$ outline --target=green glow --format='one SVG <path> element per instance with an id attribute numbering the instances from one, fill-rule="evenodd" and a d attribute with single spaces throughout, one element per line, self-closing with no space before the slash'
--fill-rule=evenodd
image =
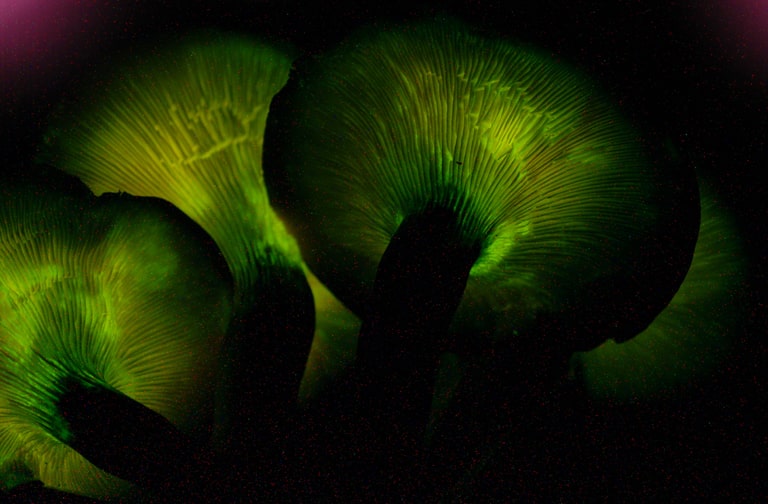
<path id="1" fill-rule="evenodd" d="M 295 241 L 270 206 L 264 182 L 261 162 L 266 115 L 273 95 L 286 83 L 292 60 L 281 51 L 243 37 L 205 35 L 171 47 L 162 52 L 105 73 L 112 79 L 82 99 L 93 105 L 80 103 L 67 107 L 51 130 L 44 147 L 43 160 L 81 178 L 95 193 L 116 192 L 159 197 L 171 202 L 208 232 L 222 250 L 235 280 L 237 306 L 251 307 L 247 295 L 262 280 L 261 275 L 271 264 L 284 262 L 307 271 Z M 349 346 L 360 325 L 356 318 L 317 281 L 310 282 L 315 299 L 317 327 L 308 369 L 315 369 L 315 363 L 328 361 L 329 340 L 344 339 L 343 348 Z M 150 258 L 163 251 L 151 243 L 145 246 L 146 261 L 142 261 L 142 268 L 156 270 L 137 273 L 137 279 L 161 279 L 171 275 L 172 265 L 163 266 Z M 136 253 L 131 246 L 115 245 L 126 249 L 121 252 Z M 321 381 L 324 367 L 319 367 L 317 379 Z M 302 395 L 312 388 L 305 384 Z M 304 380 L 314 380 L 310 372 Z"/>
<path id="2" fill-rule="evenodd" d="M 727 213 L 717 206 L 712 189 L 701 187 L 701 227 L 691 267 L 681 287 L 668 306 L 643 333 L 620 345 L 610 340 L 592 351 L 576 353 L 572 359 L 572 370 L 581 376 L 587 389 L 594 397 L 619 401 L 631 401 L 671 396 L 720 363 L 727 354 L 735 329 L 743 319 L 742 296 L 745 278 L 745 263 L 737 230 Z"/>
<path id="3" fill-rule="evenodd" d="M 286 168 L 295 199 L 282 202 L 286 218 L 302 223 L 300 241 L 308 264 L 342 301 L 358 313 L 363 307 L 380 258 L 403 218 L 433 203 L 456 211 L 463 235 L 458 240 L 484 244 L 473 269 L 451 330 L 471 335 L 505 336 L 532 323 L 541 311 L 559 312 L 561 301 L 599 277 L 631 269 L 638 244 L 655 230 L 662 213 L 656 205 L 657 189 L 665 184 L 645 158 L 637 134 L 590 80 L 574 69 L 553 60 L 549 55 L 504 41 L 482 38 L 457 25 L 435 23 L 363 33 L 316 63 L 315 72 L 302 81 L 290 106 L 295 118 L 288 135 Z"/>
<path id="4" fill-rule="evenodd" d="M 362 322 L 350 311 L 307 269 L 307 278 L 314 297 L 316 320 L 315 332 L 310 353 L 299 393 L 300 402 L 306 403 L 319 394 L 340 372 L 354 361 L 357 345 L 357 337 Z"/>
<path id="5" fill-rule="evenodd" d="M 127 490 L 127 483 L 100 471 L 65 444 L 70 434 L 55 406 L 63 379 L 74 375 L 117 389 L 160 413 L 184 430 L 202 428 L 213 390 L 210 384 L 217 365 L 217 352 L 233 312 L 229 280 L 208 259 L 210 252 L 170 206 L 157 200 L 122 197 L 79 199 L 44 188 L 3 190 L 0 211 L 0 479 L 6 487 L 26 479 L 38 479 L 48 486 L 95 497 L 115 496 Z"/>
<path id="6" fill-rule="evenodd" d="M 264 184 L 261 162 L 265 122 L 271 98 L 287 81 L 292 59 L 279 50 L 243 37 L 228 35 L 203 35 L 174 45 L 156 54 L 102 73 L 108 76 L 107 82 L 60 115 L 59 125 L 52 125 L 43 156 L 45 161 L 81 178 L 95 193 L 124 192 L 141 196 L 156 196 L 171 202 L 203 227 L 214 239 L 222 251 L 234 276 L 240 296 L 258 282 L 259 271 L 273 263 L 287 260 L 299 266 L 301 258 L 297 245 L 270 207 Z"/>

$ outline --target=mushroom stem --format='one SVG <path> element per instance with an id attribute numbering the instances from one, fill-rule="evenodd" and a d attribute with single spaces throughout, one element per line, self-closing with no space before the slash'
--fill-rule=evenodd
<path id="1" fill-rule="evenodd" d="M 429 333 L 437 339 L 445 334 L 462 297 L 472 267 L 479 256 L 480 248 L 478 244 L 465 242 L 460 232 L 456 214 L 451 210 L 438 206 L 432 206 L 420 212 L 407 216 L 391 239 L 379 263 L 367 316 L 362 326 L 359 353 L 361 359 L 371 358 L 371 366 L 383 366 L 383 356 L 389 354 L 390 358 L 405 359 L 436 358 L 441 352 L 428 338 L 411 338 L 412 332 Z"/>
<path id="2" fill-rule="evenodd" d="M 71 437 L 68 444 L 96 466 L 110 473 L 161 495 L 169 495 L 188 486 L 189 471 L 197 455 L 192 440 L 161 415 L 119 392 L 98 384 L 84 383 L 71 379 L 63 385 L 64 391 L 57 405 L 63 418 L 67 421 Z"/>
<path id="3" fill-rule="evenodd" d="M 423 444 L 433 393 L 434 378 L 440 354 L 445 351 L 445 335 L 461 299 L 472 267 L 480 253 L 479 245 L 465 242 L 459 230 L 457 216 L 453 211 L 440 206 L 432 206 L 405 218 L 392 238 L 379 263 L 368 312 L 359 334 L 358 364 L 361 375 L 361 414 L 371 422 L 371 431 L 377 435 L 380 446 L 370 445 L 373 454 L 399 454 L 377 464 L 391 464 L 391 471 L 412 474 L 414 456 Z"/>
<path id="4" fill-rule="evenodd" d="M 493 460 L 493 454 L 505 436 L 547 439 L 545 420 L 547 413 L 545 403 L 553 401 L 552 397 L 563 379 L 568 356 L 567 352 L 557 348 L 536 350 L 536 344 L 547 339 L 543 331 L 538 339 L 516 339 L 515 345 L 497 344 L 467 362 L 459 384 L 455 387 L 450 403 L 442 414 L 424 464 L 427 473 L 425 477 L 434 485 L 434 489 L 447 501 L 463 500 L 454 493 L 483 470 L 485 465 Z M 520 471 L 527 471 L 536 466 L 535 461 L 519 460 Z M 568 406 L 564 405 L 563 410 L 568 412 Z"/>
<path id="5" fill-rule="evenodd" d="M 258 292 L 250 311 L 237 317 L 232 321 L 225 341 L 217 394 L 216 418 L 212 443 L 215 451 L 226 459 L 223 464 L 242 469 L 244 459 L 259 481 L 249 483 L 279 486 L 293 476 L 285 471 L 292 470 L 298 459 L 291 460 L 297 441 L 284 435 L 296 424 L 299 406 L 298 393 L 311 343 L 307 335 L 312 334 L 314 319 L 312 292 L 302 271 L 292 268 L 276 269 L 269 272 L 270 278 Z"/>

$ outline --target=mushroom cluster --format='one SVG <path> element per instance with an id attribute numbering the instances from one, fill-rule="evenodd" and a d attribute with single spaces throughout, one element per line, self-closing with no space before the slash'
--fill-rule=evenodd
<path id="1" fill-rule="evenodd" d="M 655 394 L 700 372 L 699 357 L 686 361 L 686 374 L 654 370 L 688 354 L 716 356 L 723 340 L 701 311 L 721 303 L 741 282 L 739 250 L 705 188 L 701 195 L 694 172 L 661 159 L 590 77 L 536 49 L 476 33 L 460 23 L 445 21 L 363 30 L 328 53 L 293 59 L 290 52 L 237 34 L 205 33 L 120 63 L 55 115 L 37 160 L 80 178 L 93 193 L 65 191 L 40 183 L 3 187 L 0 233 L 0 486 L 7 489 L 30 480 L 80 495 L 137 499 L 144 488 L 159 496 L 180 487 L 167 477 L 134 470 L 137 460 L 117 454 L 112 461 L 94 446 L 100 434 L 175 440 L 163 449 L 193 460 L 192 438 L 216 454 L 181 470 L 212 496 L 237 486 L 243 494 L 360 500 L 385 492 L 403 496 L 433 495 L 454 477 L 450 468 L 485 436 L 470 431 L 511 420 L 498 412 L 551 386 L 571 371 L 594 396 L 636 398 Z M 135 419 L 138 431 L 116 421 L 89 433 L 87 425 L 107 403 L 112 414 Z M 352 483 L 340 486 L 333 481 L 343 472 Z"/>

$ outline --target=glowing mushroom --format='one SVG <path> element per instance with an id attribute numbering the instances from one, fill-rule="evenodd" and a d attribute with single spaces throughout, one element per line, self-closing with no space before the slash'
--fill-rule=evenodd
<path id="1" fill-rule="evenodd" d="M 324 368 L 339 368 L 332 362 L 319 368 L 316 363 L 329 361 L 316 355 L 350 325 L 353 329 L 346 341 L 354 341 L 358 322 L 319 282 L 311 282 L 318 322 L 313 317 L 313 303 L 305 275 L 307 270 L 295 241 L 271 208 L 263 180 L 261 164 L 264 127 L 271 98 L 286 82 L 292 59 L 284 51 L 242 36 L 207 33 L 190 36 L 184 41 L 102 73 L 113 76 L 99 83 L 92 94 L 82 94 L 74 106 L 66 106 L 51 128 L 40 159 L 82 179 L 96 193 L 122 191 L 141 196 L 156 196 L 171 202 L 204 228 L 220 247 L 235 280 L 236 312 L 225 352 L 218 427 L 213 441 L 223 451 L 243 451 L 281 437 L 273 432 L 283 420 L 277 411 L 295 404 L 303 375 L 302 397 L 321 386 Z M 242 443 L 243 429 L 262 429 L 266 438 Z M 307 368 L 314 328 L 316 338 Z M 348 323 L 337 325 L 336 316 L 342 316 Z M 259 421 L 254 416 L 259 409 L 264 415 Z"/>
<path id="2" fill-rule="evenodd" d="M 121 496 L 132 491 L 127 482 L 96 468 L 68 444 L 80 442 L 59 409 L 59 402 L 72 384 L 119 392 L 153 410 L 185 432 L 202 437 L 209 431 L 213 416 L 212 401 L 219 353 L 232 313 L 232 285 L 227 269 L 211 239 L 196 225 L 169 203 L 156 199 L 107 194 L 97 199 L 85 191 L 74 192 L 55 187 L 49 176 L 45 185 L 5 183 L 0 194 L 0 423 L 0 480 L 5 488 L 30 480 L 39 480 L 49 487 L 93 497 Z"/>
<path id="3" fill-rule="evenodd" d="M 623 340 L 642 330 L 672 297 L 690 261 L 697 229 L 698 207 L 694 176 L 656 162 L 636 132 L 590 79 L 541 51 L 477 35 L 455 22 L 439 22 L 363 31 L 331 53 L 309 62 L 274 100 L 266 129 L 265 174 L 272 202 L 288 222 L 310 268 L 348 306 L 364 319 L 358 349 L 359 369 L 377 369 L 379 383 L 400 398 L 403 385 L 398 376 L 422 369 L 450 349 L 469 355 L 493 342 L 517 349 L 520 363 L 553 352 L 562 368 L 573 350 L 592 348 L 608 337 Z M 594 300 L 580 327 L 571 323 Z"/>

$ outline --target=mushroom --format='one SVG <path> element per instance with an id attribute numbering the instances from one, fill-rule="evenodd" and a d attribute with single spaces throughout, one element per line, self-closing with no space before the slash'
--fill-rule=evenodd
<path id="1" fill-rule="evenodd" d="M 209 233 L 222 251 L 235 281 L 236 309 L 223 354 L 216 423 L 212 443 L 218 453 L 233 460 L 233 464 L 257 449 L 264 464 L 258 471 L 263 474 L 281 466 L 272 460 L 268 447 L 274 445 L 275 457 L 283 457 L 286 429 L 298 400 L 305 406 L 324 388 L 324 384 L 349 360 L 355 343 L 359 322 L 311 273 L 303 262 L 297 244 L 270 205 L 263 179 L 261 161 L 264 129 L 271 98 L 285 84 L 292 61 L 287 52 L 241 35 L 206 33 L 194 35 L 148 55 L 144 53 L 110 71 L 102 71 L 95 92 L 82 94 L 76 102 L 64 107 L 52 123 L 39 159 L 80 178 L 97 194 L 120 191 L 136 195 L 160 197 L 174 204 Z"/>
<path id="2" fill-rule="evenodd" d="M 71 191 L 56 186 L 52 174 L 43 183 L 5 182 L 1 190 L 0 223 L 0 478 L 5 488 L 34 479 L 56 489 L 99 498 L 133 493 L 127 482 L 97 468 L 69 445 L 81 442 L 62 413 L 59 402 L 72 385 L 114 391 L 148 407 L 194 438 L 204 436 L 212 423 L 213 386 L 221 344 L 232 314 L 232 285 L 226 267 L 212 241 L 200 228 L 170 204 L 158 199 L 109 194 L 96 198 L 85 190 Z"/>
<path id="3" fill-rule="evenodd" d="M 590 395 L 597 399 L 618 402 L 646 401 L 650 399 L 674 396 L 711 372 L 729 353 L 736 337 L 734 330 L 743 316 L 745 277 L 745 260 L 738 231 L 727 211 L 718 204 L 716 192 L 701 180 L 701 225 L 692 263 L 682 284 L 669 304 L 644 331 L 631 340 L 620 343 L 609 340 L 591 351 L 575 353 L 571 360 L 571 375 L 579 378 Z"/>
<path id="4" fill-rule="evenodd" d="M 265 177 L 272 201 L 297 239 L 308 267 L 350 308 L 363 319 L 356 359 L 362 382 L 377 383 L 358 399 L 371 402 L 369 414 L 390 410 L 400 418 L 382 417 L 382 425 L 407 425 L 431 403 L 426 390 L 441 352 L 452 351 L 465 358 L 501 346 L 517 356 L 506 368 L 519 368 L 516 377 L 536 371 L 548 355 L 560 371 L 567 370 L 567 359 L 574 350 L 593 348 L 607 337 L 626 339 L 643 329 L 672 297 L 690 262 L 699 221 L 695 177 L 685 169 L 676 170 L 655 158 L 632 126 L 592 80 L 542 51 L 475 34 L 455 21 L 438 22 L 364 30 L 327 55 L 296 64 L 298 70 L 273 101 L 265 135 Z M 587 326 L 575 324 L 590 299 L 599 303 L 586 316 Z"/>

